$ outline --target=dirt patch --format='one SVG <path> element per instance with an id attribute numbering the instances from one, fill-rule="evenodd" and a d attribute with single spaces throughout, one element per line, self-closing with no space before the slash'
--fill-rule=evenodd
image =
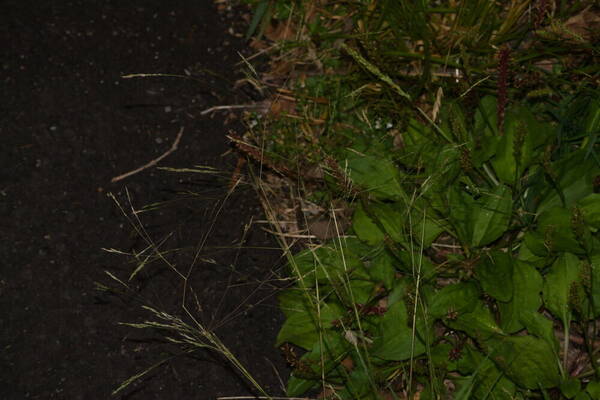
<path id="1" fill-rule="evenodd" d="M 115 399 L 182 399 L 253 394 L 252 389 L 221 358 L 206 350 L 184 356 L 178 347 L 165 345 L 160 336 L 118 325 L 119 321 L 140 322 L 152 316 L 139 307 L 145 303 L 181 316 L 182 280 L 164 262 L 152 261 L 130 284 L 133 290 L 120 298 L 96 293 L 95 282 L 109 283 L 105 269 L 125 280 L 134 267 L 122 256 L 101 251 L 102 247 L 140 253 L 149 246 L 106 194 L 111 192 L 128 211 L 161 201 L 163 206 L 138 214 L 145 234 L 163 250 L 182 249 L 166 258 L 187 274 L 195 256 L 199 256 L 188 281 L 199 301 L 193 315 L 216 332 L 271 395 L 282 395 L 279 377 L 287 378 L 285 363 L 273 342 L 282 320 L 274 298 L 278 284 L 271 273 L 281 260 L 275 243 L 253 223 L 261 212 L 250 188 L 242 186 L 226 199 L 229 182 L 227 175 L 175 174 L 151 168 L 115 184 L 110 178 L 136 168 L 168 151 L 181 126 L 185 131 L 178 149 L 160 164 L 181 169 L 203 164 L 228 172 L 235 166 L 235 156 L 222 156 L 229 148 L 225 134 L 236 125 L 223 126 L 224 114 L 201 117 L 198 112 L 214 105 L 247 103 L 252 99 L 230 90 L 243 42 L 233 34 L 241 32 L 239 10 L 217 11 L 212 2 L 144 0 L 124 3 L 118 1 L 92 2 L 81 1 L 40 3 L 6 0 L 0 7 L 0 39 L 2 43 L 2 155 L 0 159 L 0 258 L 3 265 L 0 277 L 0 319 L 2 348 L 0 397 L 6 399 L 106 399 L 120 382 L 160 361 L 168 360 Z M 120 79 L 124 73 L 168 73 L 186 75 L 186 69 L 195 79 L 164 78 Z"/>

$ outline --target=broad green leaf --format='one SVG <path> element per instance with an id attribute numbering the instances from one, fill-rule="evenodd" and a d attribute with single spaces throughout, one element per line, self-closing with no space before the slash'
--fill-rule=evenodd
<path id="1" fill-rule="evenodd" d="M 579 201 L 578 205 L 583 215 L 583 219 L 587 224 L 595 229 L 600 229 L 600 194 L 596 193 L 592 193 Z"/>
<path id="2" fill-rule="evenodd" d="M 394 284 L 395 274 L 394 260 L 391 254 L 386 250 L 381 250 L 378 254 L 367 263 L 366 268 L 372 280 L 377 283 L 382 282 L 386 289 L 391 290 Z"/>
<path id="3" fill-rule="evenodd" d="M 311 349 L 300 358 L 300 363 L 301 367 L 294 370 L 287 385 L 287 395 L 292 397 L 303 395 L 306 391 L 319 384 L 321 380 L 321 372 L 328 374 L 334 371 L 339 365 L 341 361 L 347 354 L 352 347 L 342 336 L 340 332 L 336 331 L 326 331 L 320 339 L 313 345 Z"/>
<path id="4" fill-rule="evenodd" d="M 506 253 L 498 251 L 494 251 L 483 255 L 480 261 L 475 268 L 475 276 L 480 283 L 485 293 L 500 301 L 507 302 L 511 300 L 513 296 L 513 262 L 511 256 Z"/>
<path id="5" fill-rule="evenodd" d="M 488 308 L 480 301 L 476 301 L 473 311 L 457 315 L 457 318 L 454 320 L 446 318 L 444 323 L 453 329 L 463 331 L 479 342 L 481 342 L 494 335 L 503 334 L 503 332 L 495 321 L 494 317 Z"/>
<path id="6" fill-rule="evenodd" d="M 477 138 L 482 143 L 472 155 L 474 165 L 480 168 L 482 164 L 487 161 L 496 153 L 497 143 L 499 140 L 497 116 L 497 101 L 495 97 L 489 96 L 484 96 L 475 112 L 473 132 L 473 136 Z"/>
<path id="7" fill-rule="evenodd" d="M 301 396 L 309 390 L 319 385 L 319 380 L 298 378 L 292 373 L 287 382 L 286 393 L 288 397 L 294 397 Z"/>
<path id="8" fill-rule="evenodd" d="M 539 232 L 535 231 L 526 232 L 523 238 L 523 243 L 527 248 L 527 250 L 535 256 L 540 257 L 545 257 L 549 255 L 548 248 L 545 243 L 543 235 Z"/>
<path id="9" fill-rule="evenodd" d="M 411 275 L 415 280 L 420 271 L 420 279 L 423 281 L 427 281 L 435 278 L 436 271 L 436 267 L 428 257 L 421 253 L 404 251 L 397 255 L 400 261 L 397 265 L 398 270 Z"/>
<path id="10" fill-rule="evenodd" d="M 547 308 L 565 323 L 573 317 L 580 317 L 584 319 L 593 318 L 599 315 L 596 303 L 598 299 L 597 276 L 595 261 L 598 256 L 592 256 L 591 265 L 582 261 L 572 254 L 562 253 L 552 266 L 546 276 L 546 283 L 544 287 L 544 300 Z"/>
<path id="11" fill-rule="evenodd" d="M 315 315 L 307 312 L 308 313 L 295 313 L 287 318 L 278 334 L 277 341 L 277 345 L 280 345 L 286 342 L 292 343 L 303 348 L 308 349 L 318 340 L 318 328 Z"/>
<path id="12" fill-rule="evenodd" d="M 398 209 L 397 204 L 377 203 L 373 203 L 369 205 L 367 212 L 371 214 L 373 218 L 378 222 L 388 236 L 395 242 L 405 244 L 406 240 L 404 233 L 405 225 L 405 217 Z"/>
<path id="13" fill-rule="evenodd" d="M 517 387 L 511 380 L 504 376 L 504 372 L 497 368 L 492 361 L 487 360 L 486 365 L 487 368 L 481 370 L 476 379 L 477 385 L 473 393 L 476 399 L 514 400 Z"/>
<path id="14" fill-rule="evenodd" d="M 591 158 L 585 159 L 585 150 L 581 150 L 571 153 L 563 159 L 552 164 L 551 167 L 556 175 L 555 185 L 548 183 L 546 178 L 543 182 L 538 182 L 538 188 L 533 190 L 539 193 L 539 197 L 542 199 L 537 208 L 538 214 L 554 207 L 564 207 L 569 208 L 579 200 L 593 193 L 593 181 L 596 176 L 600 174 L 600 169 L 595 161 Z M 561 203 L 564 196 L 565 204 Z"/>
<path id="15" fill-rule="evenodd" d="M 462 384 L 471 386 L 458 389 L 470 393 L 463 399 L 500 399 L 513 400 L 516 389 L 515 384 L 505 377 L 503 372 L 498 369 L 494 362 L 470 345 L 465 345 L 461 353 L 461 358 L 456 362 L 459 367 L 460 372 L 471 377 L 470 381 L 465 382 Z"/>
<path id="16" fill-rule="evenodd" d="M 478 136 L 498 136 L 498 132 L 497 128 L 498 124 L 497 119 L 497 99 L 493 96 L 486 95 L 488 96 L 483 97 L 475 112 L 474 123 L 474 134 Z"/>
<path id="17" fill-rule="evenodd" d="M 454 377 L 453 382 L 456 386 L 455 391 L 453 394 L 453 398 L 456 400 L 470 400 L 472 397 L 472 392 L 476 384 L 475 381 L 476 375 L 471 375 L 464 377 L 460 376 L 458 377 Z"/>
<path id="18" fill-rule="evenodd" d="M 436 368 L 438 368 L 449 371 L 455 371 L 457 368 L 457 360 L 452 358 L 451 353 L 457 349 L 451 343 L 442 342 L 433 346 L 430 353 L 432 361 Z"/>
<path id="19" fill-rule="evenodd" d="M 342 241 L 343 247 L 340 249 L 335 242 L 331 242 L 315 250 L 309 249 L 301 252 L 294 256 L 294 260 L 291 264 L 290 268 L 294 276 L 300 277 L 306 287 L 314 287 L 317 283 L 324 284 L 334 284 L 342 281 L 346 281 L 348 276 L 360 278 L 365 276 L 366 272 L 358 254 L 353 247 L 360 248 L 360 243 L 355 239 L 351 240 Z"/>
<path id="20" fill-rule="evenodd" d="M 387 311 L 381 319 L 379 330 L 379 334 L 375 339 L 370 353 L 372 356 L 391 361 L 400 361 L 408 359 L 412 356 L 419 356 L 425 352 L 425 346 L 418 337 L 412 335 L 412 330 L 409 326 L 408 316 L 405 304 L 401 301 L 396 301 Z"/>
<path id="21" fill-rule="evenodd" d="M 544 340 L 529 335 L 525 336 L 500 336 L 498 335 L 486 341 L 486 344 L 490 350 L 490 357 L 504 373 L 504 375 L 520 386 L 529 389 L 535 389 L 555 387 L 560 383 L 559 361 L 556 359 L 554 351 L 550 345 Z"/>
<path id="22" fill-rule="evenodd" d="M 574 233 L 572 222 L 572 214 L 570 210 L 560 207 L 556 207 L 548 209 L 539 216 L 538 221 L 538 231 L 544 239 L 544 246 L 548 248 L 551 252 L 567 252 L 577 254 L 585 254 L 585 250 L 578 239 L 582 239 Z"/>
<path id="23" fill-rule="evenodd" d="M 446 286 L 436 293 L 428 306 L 428 312 L 431 318 L 436 319 L 444 318 L 455 319 L 454 314 L 459 315 L 473 311 L 479 296 L 479 291 L 475 284 L 462 282 L 455 284 Z"/>
<path id="24" fill-rule="evenodd" d="M 555 354 L 558 354 L 558 343 L 554 333 L 553 321 L 545 317 L 541 314 L 537 312 L 522 312 L 520 315 L 520 321 L 528 331 L 528 333 L 546 341 L 555 352 Z"/>
<path id="25" fill-rule="evenodd" d="M 430 167 L 434 161 L 439 150 L 439 145 L 436 145 L 432 140 L 435 136 L 432 130 L 415 119 L 411 119 L 408 124 L 407 130 L 403 136 L 403 154 L 399 161 L 402 164 L 409 167 L 418 169 Z"/>
<path id="26" fill-rule="evenodd" d="M 574 397 L 574 400 L 593 400 L 590 396 L 590 395 L 585 392 L 581 391 Z"/>
<path id="27" fill-rule="evenodd" d="M 589 103 L 588 110 L 586 121 L 585 130 L 587 134 L 592 134 L 600 130 L 600 100 L 596 98 Z"/>
<path id="28" fill-rule="evenodd" d="M 503 182 L 509 184 L 514 184 L 529 166 L 534 158 L 536 146 L 538 147 L 551 136 L 552 127 L 548 125 L 539 123 L 530 110 L 524 107 L 518 107 L 512 110 L 509 110 L 506 114 L 504 134 L 499 141 L 496 151 L 496 157 L 491 161 L 495 171 L 499 179 Z"/>
<path id="29" fill-rule="evenodd" d="M 507 186 L 501 185 L 496 187 L 489 193 L 483 194 L 481 198 L 477 200 L 473 210 L 473 214 L 469 217 L 472 227 L 472 237 L 470 243 L 472 247 L 479 247 L 487 245 L 500 237 L 507 229 L 510 221 L 512 210 L 512 192 Z"/>
<path id="30" fill-rule="evenodd" d="M 358 304 L 365 304 L 369 302 L 373 295 L 375 287 L 375 283 L 371 280 L 359 279 L 351 279 L 349 282 L 349 289 L 346 289 L 346 285 L 342 288 L 338 289 L 338 293 L 342 293 L 341 297 L 343 297 L 342 301 L 346 304 L 351 304 L 352 300 L 353 301 Z"/>
<path id="31" fill-rule="evenodd" d="M 514 333 L 520 330 L 524 327 L 521 320 L 522 315 L 535 312 L 542 306 L 542 300 L 540 295 L 543 285 L 543 280 L 541 274 L 530 264 L 520 261 L 515 261 L 513 269 L 513 277 L 512 281 L 514 290 L 512 299 L 508 302 L 497 302 L 501 317 L 501 328 L 507 333 Z"/>
<path id="32" fill-rule="evenodd" d="M 344 310 L 338 305 L 334 303 L 329 304 L 322 302 L 317 306 L 316 301 L 310 303 L 307 297 L 300 291 L 289 290 L 280 295 L 280 306 L 286 316 L 286 320 L 279 332 L 277 337 L 276 344 L 278 346 L 286 342 L 292 343 L 306 349 L 310 349 L 319 338 L 319 332 L 332 327 L 332 322 L 345 316 Z"/>
<path id="33" fill-rule="evenodd" d="M 562 393 L 566 398 L 571 399 L 575 397 L 581 390 L 581 384 L 580 380 L 572 377 L 570 377 L 566 380 L 560 383 L 560 389 Z"/>
<path id="34" fill-rule="evenodd" d="M 447 224 L 435 218 L 435 211 L 429 207 L 427 207 L 425 201 L 416 201 L 410 212 L 409 227 L 413 240 L 424 248 L 428 248 L 437 237 L 448 228 Z"/>
<path id="35" fill-rule="evenodd" d="M 340 399 L 349 400 L 359 399 L 364 400 L 377 400 L 378 396 L 373 392 L 370 378 L 368 372 L 361 368 L 357 368 L 351 371 L 342 389 L 336 393 L 336 397 L 340 395 Z"/>
<path id="36" fill-rule="evenodd" d="M 595 380 L 588 383 L 586 387 L 586 392 L 589 394 L 592 399 L 596 400 L 600 400 L 600 381 Z"/>
<path id="37" fill-rule="evenodd" d="M 448 190 L 448 198 L 449 220 L 453 227 L 461 242 L 465 244 L 470 244 L 472 240 L 473 225 L 471 221 L 472 220 L 475 207 L 475 200 L 458 185 L 453 185 Z"/>
<path id="38" fill-rule="evenodd" d="M 590 293 L 590 300 L 593 318 L 600 316 L 600 254 L 596 254 L 591 257 L 591 262 L 589 274 L 591 275 L 591 284 L 589 289 Z"/>
<path id="39" fill-rule="evenodd" d="M 464 375 L 470 375 L 476 373 L 478 369 L 482 368 L 484 361 L 487 357 L 470 342 L 466 342 L 461 348 L 460 357 L 456 362 L 457 370 L 460 373 Z"/>
<path id="40" fill-rule="evenodd" d="M 350 153 L 348 160 L 348 168 L 351 180 L 362 190 L 366 191 L 375 198 L 383 200 L 398 200 L 407 198 L 400 184 L 400 176 L 397 168 L 391 160 L 383 158 L 379 158 L 369 155 L 358 155 Z"/>
<path id="41" fill-rule="evenodd" d="M 431 189 L 438 189 L 447 187 L 449 182 L 454 182 L 461 172 L 461 165 L 460 160 L 462 156 L 459 146 L 453 145 L 448 145 L 441 147 L 436 143 L 436 152 L 430 154 L 432 160 L 427 160 L 427 164 L 424 165 L 427 178 L 423 184 L 422 190 L 424 193 Z"/>
<path id="42" fill-rule="evenodd" d="M 385 238 L 385 235 L 367 214 L 360 202 L 355 211 L 352 220 L 352 227 L 359 239 L 373 246 L 383 242 Z"/>
<path id="43" fill-rule="evenodd" d="M 296 313 L 303 312 L 311 308 L 309 296 L 313 294 L 309 291 L 304 292 L 302 289 L 296 288 L 291 288 L 283 291 L 278 295 L 279 306 L 286 318 Z"/>
<path id="44" fill-rule="evenodd" d="M 543 297 L 546 308 L 556 317 L 562 320 L 564 325 L 570 323 L 572 316 L 572 311 L 570 305 L 570 297 L 575 294 L 572 291 L 573 286 L 579 279 L 581 272 L 581 262 L 576 255 L 568 253 L 562 253 L 555 261 L 546 275 L 543 290 Z"/>
<path id="45" fill-rule="evenodd" d="M 548 254 L 547 250 L 544 245 L 543 239 L 539 233 L 526 232 L 521 242 L 517 259 L 521 261 L 533 263 L 537 268 L 544 267 L 545 257 L 539 255 L 533 252 L 532 248 L 535 248 L 537 253 L 541 252 L 544 256 Z"/>
<path id="46" fill-rule="evenodd" d="M 388 296 L 388 308 L 398 302 L 403 302 L 403 298 L 406 296 L 412 281 L 409 277 L 400 277 L 395 283 L 394 287 Z"/>

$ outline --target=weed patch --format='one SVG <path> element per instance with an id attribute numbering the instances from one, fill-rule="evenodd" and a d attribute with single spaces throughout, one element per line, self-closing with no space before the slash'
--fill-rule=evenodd
<path id="1" fill-rule="evenodd" d="M 268 76 L 280 86 L 272 101 L 282 103 L 241 139 L 262 149 L 264 158 L 287 167 L 270 169 L 292 182 L 296 195 L 326 209 L 337 234 L 333 239 L 305 241 L 305 250 L 289 256 L 289 271 L 296 283 L 280 295 L 280 305 L 287 318 L 276 343 L 286 348 L 294 371 L 287 384 L 288 396 L 299 396 L 314 390 L 326 398 L 352 399 L 435 398 L 475 399 L 556 398 L 598 399 L 598 319 L 600 315 L 600 242 L 598 238 L 600 175 L 596 138 L 600 130 L 597 42 L 590 34 L 600 19 L 597 8 L 587 1 L 567 5 L 543 1 L 473 2 L 289 2 L 257 1 L 257 17 L 251 28 L 257 40 L 276 42 L 272 68 L 285 60 L 285 74 Z M 339 201 L 354 211 L 347 230 L 336 222 Z M 316 167 L 322 174 L 309 175 Z"/>

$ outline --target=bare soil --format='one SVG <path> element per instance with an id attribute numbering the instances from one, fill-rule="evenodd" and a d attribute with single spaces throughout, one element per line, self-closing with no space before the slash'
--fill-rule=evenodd
<path id="1" fill-rule="evenodd" d="M 144 303 L 191 321 L 181 309 L 183 281 L 165 262 L 152 257 L 139 275 L 128 283 L 132 290 L 117 296 L 96 291 L 96 282 L 117 287 L 105 270 L 126 281 L 136 265 L 128 257 L 101 250 L 112 248 L 149 256 L 149 239 L 163 251 L 179 249 L 165 256 L 178 270 L 189 275 L 188 285 L 192 315 L 215 332 L 270 395 L 282 395 L 281 382 L 290 374 L 279 351 L 273 345 L 282 317 L 276 306 L 277 281 L 272 276 L 282 257 L 273 240 L 254 222 L 262 217 L 252 189 L 243 185 L 227 197 L 229 174 L 174 173 L 151 168 L 113 184 L 111 178 L 143 165 L 167 151 L 182 126 L 185 130 L 178 149 L 159 164 L 183 169 L 205 164 L 221 171 L 233 171 L 236 161 L 225 136 L 229 129 L 241 131 L 235 122 L 224 125 L 225 113 L 203 116 L 199 112 L 211 106 L 252 102 L 251 96 L 232 89 L 244 43 L 236 34 L 245 32 L 240 8 L 229 9 L 210 0 L 46 1 L 6 0 L 0 3 L 1 85 L 0 226 L 0 399 L 212 399 L 222 396 L 252 395 L 257 393 L 219 354 L 203 349 L 185 355 L 179 347 L 167 344 L 162 334 L 121 326 L 117 322 L 141 322 L 153 316 L 140 307 Z M 120 394 L 111 397 L 111 392 L 124 380 L 165 359 L 163 363 Z M 157 77 L 122 80 L 122 74 L 163 73 L 186 75 L 186 69 L 195 79 Z M 132 218 L 131 210 L 161 202 L 161 206 L 136 214 L 140 221 L 128 220 L 108 195 L 112 193 Z"/>

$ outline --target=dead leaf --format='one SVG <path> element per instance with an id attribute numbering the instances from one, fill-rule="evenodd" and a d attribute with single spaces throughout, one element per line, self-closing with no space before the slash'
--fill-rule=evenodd
<path id="1" fill-rule="evenodd" d="M 271 103 L 269 110 L 271 114 L 276 116 L 281 114 L 282 112 L 287 114 L 294 115 L 296 110 L 296 102 L 292 98 L 280 96 L 277 96 Z"/>
<path id="2" fill-rule="evenodd" d="M 342 360 L 340 364 L 348 371 L 349 371 L 353 370 L 354 366 L 354 363 L 351 357 L 347 357 L 343 360 Z"/>
<path id="3" fill-rule="evenodd" d="M 566 40 L 575 41 L 589 41 L 596 37 L 600 28 L 600 16 L 596 11 L 591 10 L 592 6 L 588 6 L 576 15 L 568 19 L 564 24 L 558 25 L 554 25 L 549 29 L 559 36 Z"/>
<path id="4" fill-rule="evenodd" d="M 254 37 L 250 40 L 249 47 L 254 50 L 259 51 L 263 50 L 268 48 L 270 46 L 263 40 L 258 39 Z"/>
<path id="5" fill-rule="evenodd" d="M 266 28 L 264 32 L 264 36 L 268 39 L 275 42 L 275 41 L 290 40 L 294 39 L 296 35 L 296 31 L 295 24 L 289 21 L 278 21 L 271 24 Z"/>
<path id="6" fill-rule="evenodd" d="M 320 240 L 326 240 L 337 236 L 335 227 L 334 227 L 332 222 L 327 219 L 318 219 L 320 220 L 313 221 L 308 224 L 308 229 L 310 234 L 314 235 L 316 237 Z"/>

